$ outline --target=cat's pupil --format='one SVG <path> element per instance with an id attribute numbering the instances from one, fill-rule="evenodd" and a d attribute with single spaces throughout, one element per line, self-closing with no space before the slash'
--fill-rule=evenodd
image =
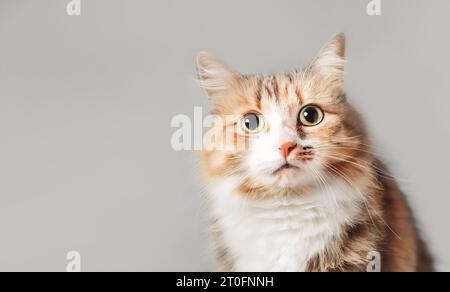
<path id="1" fill-rule="evenodd" d="M 245 126 L 248 130 L 253 131 L 257 130 L 259 127 L 259 117 L 254 114 L 250 114 L 245 117 Z"/>
<path id="2" fill-rule="evenodd" d="M 319 118 L 319 114 L 317 110 L 315 108 L 312 107 L 308 108 L 303 112 L 303 113 L 305 120 L 312 124 L 317 122 L 317 121 Z"/>

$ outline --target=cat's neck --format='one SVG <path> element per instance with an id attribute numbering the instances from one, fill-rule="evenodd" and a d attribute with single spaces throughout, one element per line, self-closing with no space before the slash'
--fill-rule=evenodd
<path id="1" fill-rule="evenodd" d="M 344 228 L 352 224 L 358 217 L 363 205 L 361 201 L 366 187 L 363 180 L 350 185 L 339 179 L 330 180 L 326 186 L 319 186 L 301 194 L 265 197 L 259 200 L 251 200 L 240 194 L 236 185 L 240 179 L 231 177 L 216 182 L 210 190 L 211 214 L 217 221 L 217 225 L 223 241 L 221 244 L 226 246 L 235 259 L 235 269 L 239 271 L 300 271 L 305 270 L 308 261 L 318 254 L 324 252 L 330 242 L 339 238 Z"/>

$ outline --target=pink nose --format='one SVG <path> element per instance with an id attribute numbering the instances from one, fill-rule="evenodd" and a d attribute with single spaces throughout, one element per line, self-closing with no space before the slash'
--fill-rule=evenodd
<path id="1" fill-rule="evenodd" d="M 297 143 L 291 141 L 291 142 L 284 143 L 279 149 L 282 156 L 286 159 L 293 150 L 297 147 Z"/>

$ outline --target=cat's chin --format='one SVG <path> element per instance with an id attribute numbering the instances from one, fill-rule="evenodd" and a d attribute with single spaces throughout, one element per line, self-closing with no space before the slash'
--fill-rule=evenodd
<path id="1" fill-rule="evenodd" d="M 300 168 L 293 166 L 285 166 L 273 173 L 274 185 L 279 188 L 292 188 L 303 187 L 310 184 L 313 181 L 307 173 L 306 173 Z"/>
<path id="2" fill-rule="evenodd" d="M 297 167 L 289 164 L 285 164 L 276 170 L 273 174 L 274 175 L 279 177 L 286 176 L 294 176 L 300 173 L 300 168 Z"/>

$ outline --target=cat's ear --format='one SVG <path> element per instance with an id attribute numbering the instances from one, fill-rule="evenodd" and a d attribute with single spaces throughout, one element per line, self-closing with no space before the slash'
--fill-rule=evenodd
<path id="1" fill-rule="evenodd" d="M 239 74 L 237 73 L 227 65 L 220 61 L 210 54 L 205 52 L 200 52 L 197 57 L 197 69 L 200 82 L 201 86 L 205 89 L 210 99 L 214 99 L 220 95 L 223 95 L 228 93 L 236 87 L 239 81 Z"/>
<path id="2" fill-rule="evenodd" d="M 321 84 L 316 84 L 322 90 L 321 94 L 326 94 L 332 97 L 337 97 L 343 94 L 344 74 L 345 61 L 346 41 L 345 35 L 341 33 L 332 38 L 321 50 L 309 68 L 314 76 L 315 81 Z"/>

